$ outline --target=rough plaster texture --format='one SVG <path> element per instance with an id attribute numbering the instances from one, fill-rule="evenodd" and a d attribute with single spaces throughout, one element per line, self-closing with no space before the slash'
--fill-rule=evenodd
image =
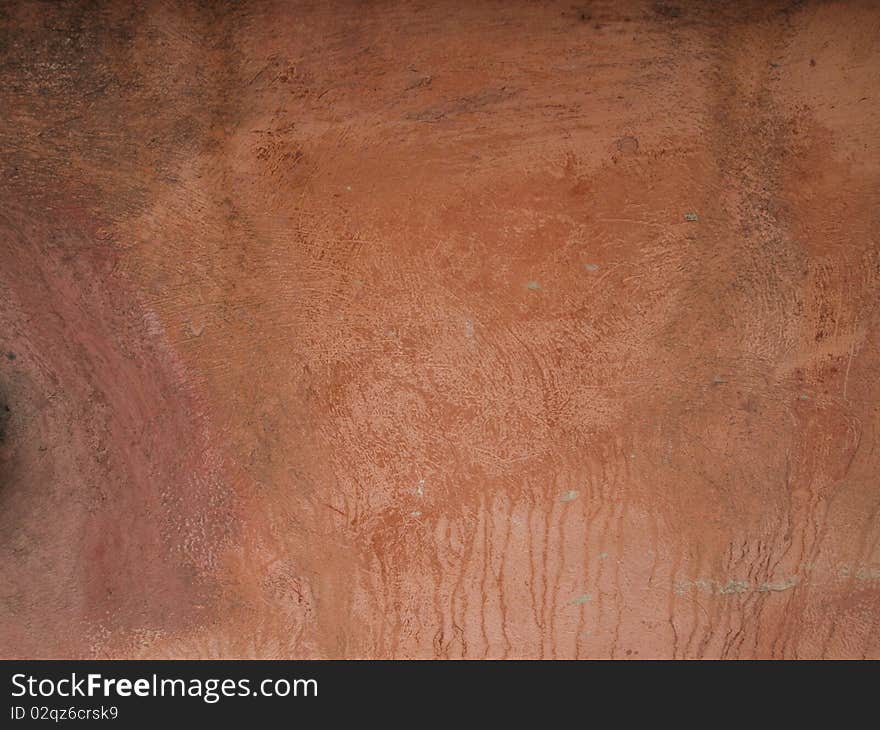
<path id="1" fill-rule="evenodd" d="M 880 657 L 880 205 L 880 6 L 873 2 L 436 2 L 66 3 L 4 2 L 0 9 L 0 655 L 7 657 L 544 657 Z"/>

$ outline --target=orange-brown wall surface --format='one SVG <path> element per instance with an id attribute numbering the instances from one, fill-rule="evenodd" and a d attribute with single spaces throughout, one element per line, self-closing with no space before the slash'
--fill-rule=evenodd
<path id="1" fill-rule="evenodd" d="M 871 1 L 805 2 L 355 2 L 133 3 L 3 2 L 0 20 L 0 657 L 226 658 L 880 658 L 880 5 Z"/>

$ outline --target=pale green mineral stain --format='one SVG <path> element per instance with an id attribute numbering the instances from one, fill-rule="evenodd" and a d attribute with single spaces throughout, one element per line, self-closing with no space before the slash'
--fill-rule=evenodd
<path id="1" fill-rule="evenodd" d="M 721 595 L 733 595 L 745 593 L 752 590 L 752 584 L 747 581 L 733 579 L 729 579 L 725 584 L 711 579 L 703 578 L 698 578 L 688 581 L 677 581 L 674 587 L 675 591 L 678 595 L 684 595 L 694 589 L 708 594 Z"/>
<path id="2" fill-rule="evenodd" d="M 781 581 L 763 583 L 756 589 L 760 592 L 779 592 L 788 590 L 794 587 L 798 584 L 798 578 L 794 576 Z"/>
<path id="3" fill-rule="evenodd" d="M 730 580 L 728 583 L 718 588 L 718 593 L 722 595 L 735 594 L 739 594 L 748 591 L 750 587 L 750 583 L 746 581 L 734 580 Z"/>
<path id="4" fill-rule="evenodd" d="M 583 605 L 590 602 L 592 599 L 592 594 L 585 593 L 571 599 L 570 603 L 573 605 Z"/>
<path id="5" fill-rule="evenodd" d="M 880 580 L 880 568 L 876 567 L 863 565 L 859 566 L 848 564 L 844 564 L 840 566 L 838 573 L 840 578 L 848 578 L 852 577 L 858 580 L 864 580 L 869 581 Z"/>
<path id="6" fill-rule="evenodd" d="M 579 493 L 573 489 L 568 491 L 564 492 L 560 498 L 560 501 L 565 502 L 569 502 L 573 501 L 577 498 Z"/>
<path id="7" fill-rule="evenodd" d="M 780 592 L 788 590 L 796 586 L 799 581 L 798 577 L 793 576 L 779 581 L 769 581 L 756 585 L 744 580 L 730 579 L 723 583 L 710 579 L 699 578 L 688 581 L 680 581 L 675 584 L 675 592 L 679 595 L 684 595 L 694 589 L 710 594 L 719 595 L 736 595 L 753 591 L 758 592 Z"/>

